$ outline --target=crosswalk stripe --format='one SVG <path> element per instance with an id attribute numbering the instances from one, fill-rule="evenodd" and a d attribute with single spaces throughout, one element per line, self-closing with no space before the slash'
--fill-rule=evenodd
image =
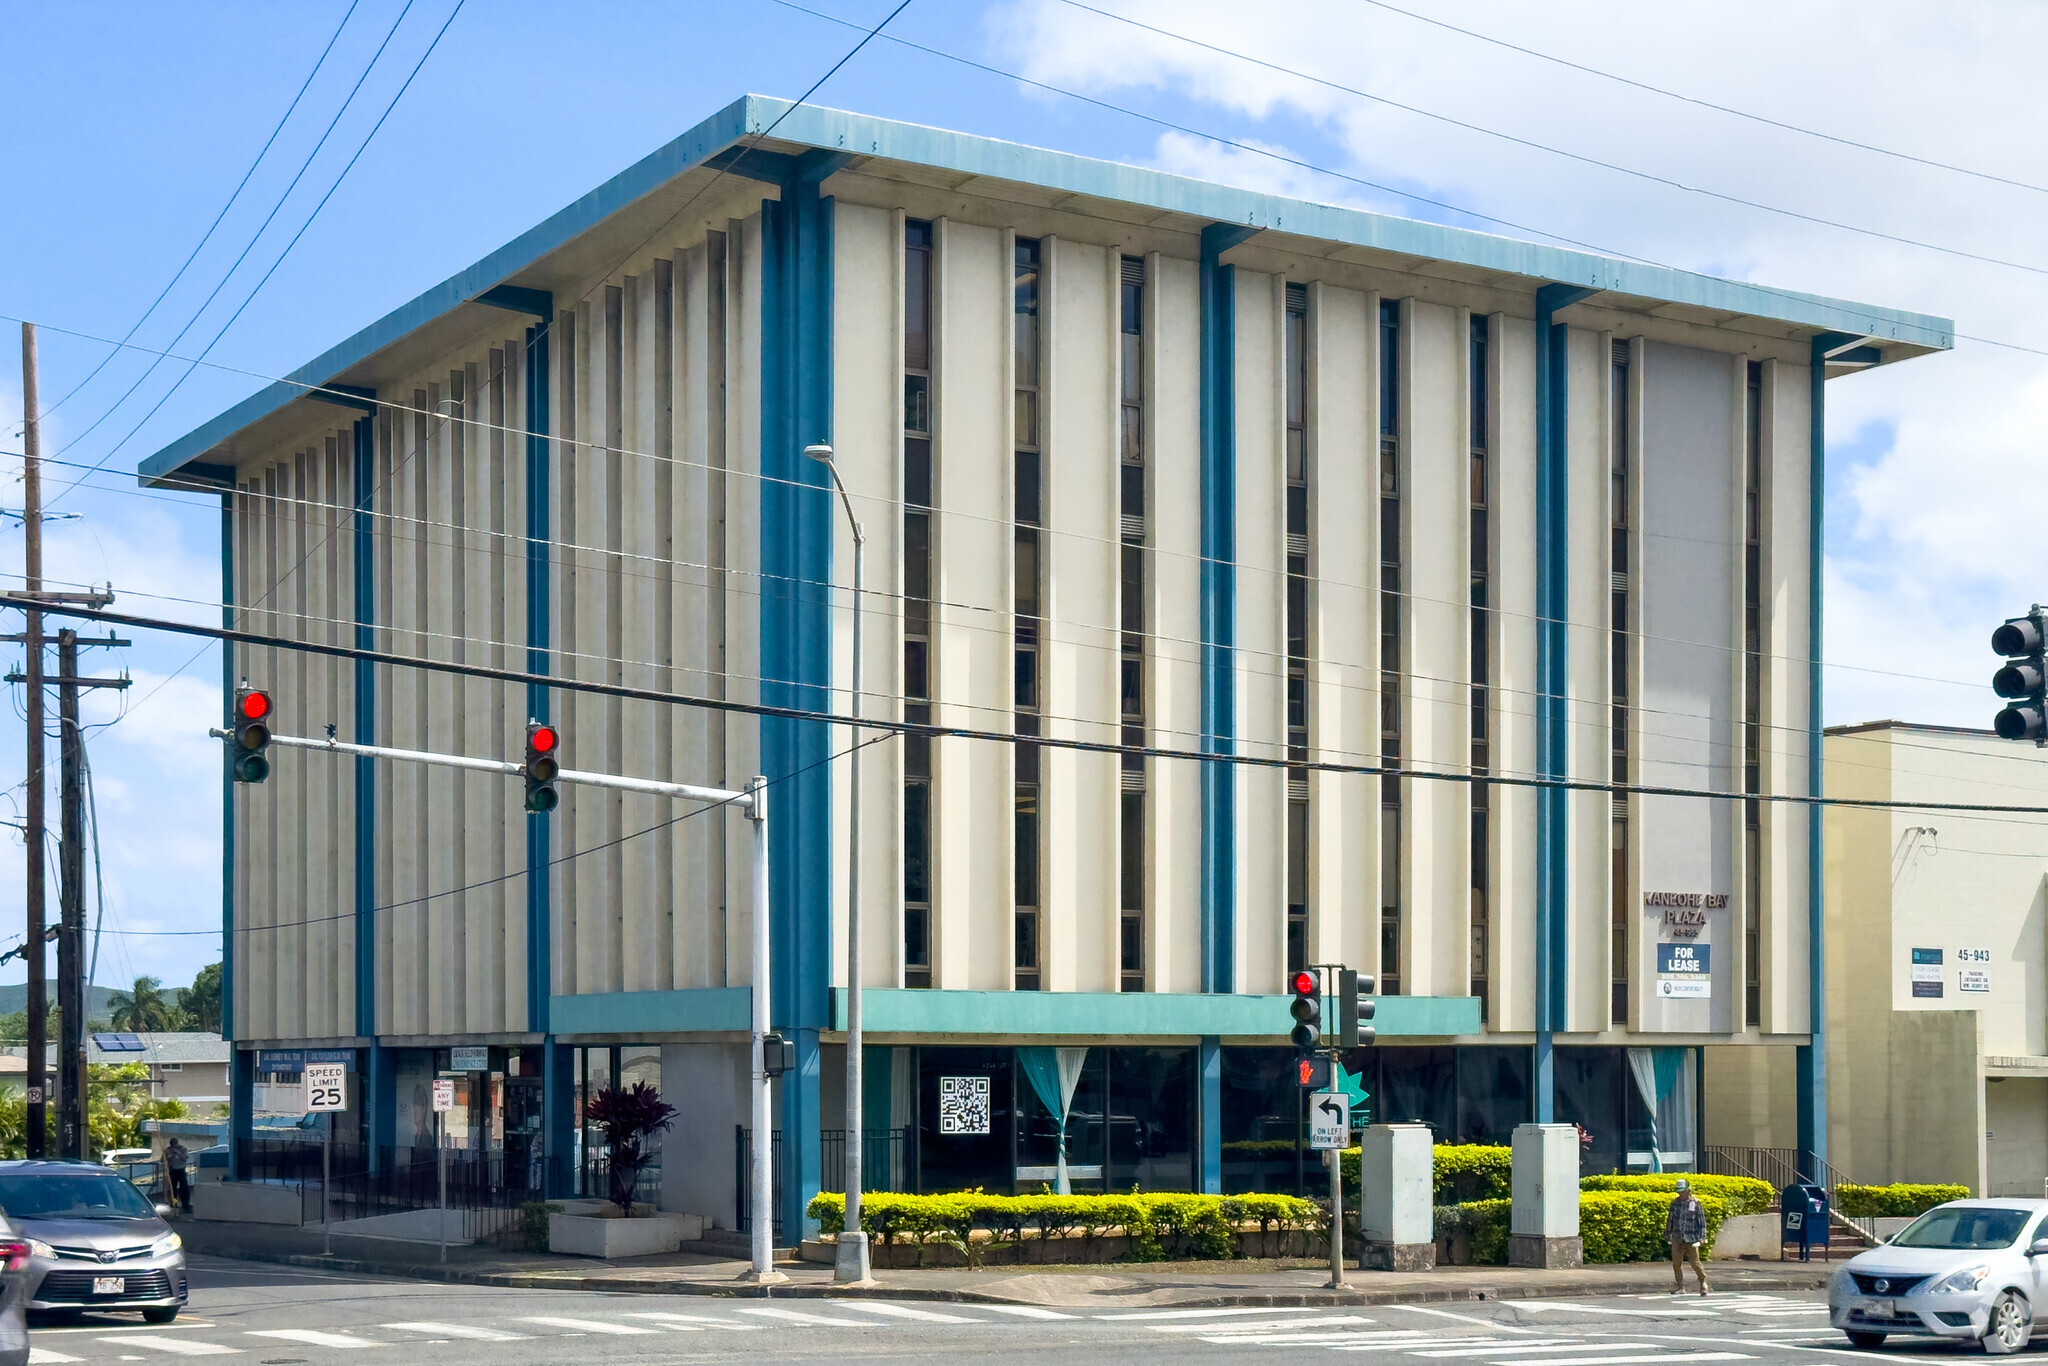
<path id="1" fill-rule="evenodd" d="M 962 1324 L 971 1324 L 983 1321 L 976 1319 L 921 1309 L 888 1302 L 870 1302 L 846 1300 L 840 1302 L 843 1307 L 886 1316 L 928 1322 Z"/>
<path id="2" fill-rule="evenodd" d="M 1283 1309 L 1245 1307 L 1241 1308 L 1223 1308 L 1168 1310 L 1094 1315 L 1097 1320 L 1118 1321 L 1162 1320 L 1181 1318 L 1213 1318 L 1282 1312 L 1289 1312 Z M 1307 1313 L 1314 1311 L 1305 1308 L 1294 1312 Z"/>
<path id="3" fill-rule="evenodd" d="M 303 1343 L 308 1345 L 342 1349 L 360 1349 L 384 1345 L 376 1342 L 334 1333 L 303 1329 L 281 1329 L 277 1330 L 249 1330 L 249 1335 Z"/>
<path id="4" fill-rule="evenodd" d="M 632 1325 L 564 1317 L 536 1316 L 524 1316 L 519 1321 L 563 1329 L 573 1332 L 585 1332 L 612 1335 L 655 1335 L 656 1330 Z"/>
<path id="5" fill-rule="evenodd" d="M 1695 1363 L 1755 1360 L 1751 1355 L 1722 1352 L 1685 1352 L 1661 1351 L 1626 1355 L 1576 1356 L 1521 1359 L 1514 1366 L 1634 1366 L 1641 1363 Z"/>
<path id="6" fill-rule="evenodd" d="M 1200 1337 L 1201 1341 L 1218 1344 L 1236 1343 L 1250 1345 L 1321 1345 L 1337 1343 L 1355 1343 L 1364 1339 L 1377 1349 L 1386 1350 L 1405 1347 L 1408 1343 L 1397 1341 L 1391 1342 L 1376 1334 L 1339 1331 L 1288 1333 L 1282 1332 L 1230 1334 L 1212 1330 Z"/>
<path id="7" fill-rule="evenodd" d="M 1608 1343 L 1597 1343 L 1555 1338 L 1535 1341 L 1518 1341 L 1495 1344 L 1473 1344 L 1440 1350 L 1412 1351 L 1408 1355 L 1429 1358 L 1453 1358 L 1475 1356 L 1495 1357 L 1504 1354 L 1548 1353 L 1563 1350 L 1616 1351 L 1650 1349 L 1654 1343 L 1623 1341 Z"/>
<path id="8" fill-rule="evenodd" d="M 978 1309 L 1020 1317 L 1041 1320 L 1070 1320 L 1077 1316 L 1034 1306 L 1014 1305 L 1004 1305 L 981 1303 L 974 1306 Z"/>
<path id="9" fill-rule="evenodd" d="M 410 1321 L 381 1325 L 385 1329 L 420 1333 L 432 1336 L 481 1341 L 509 1341 L 528 1340 L 527 1336 L 487 1327 L 426 1321 Z"/>
<path id="10" fill-rule="evenodd" d="M 731 1331 L 761 1331 L 761 1325 L 739 1323 L 707 1316 L 665 1312 L 636 1311 L 628 1314 L 627 1317 L 657 1321 L 674 1328 L 712 1328 Z"/>
<path id="11" fill-rule="evenodd" d="M 881 1326 L 868 1321 L 846 1318 L 840 1318 L 776 1308 L 745 1308 L 738 1312 L 790 1322 L 840 1327 L 876 1327 Z"/>
<path id="12" fill-rule="evenodd" d="M 170 1337 L 142 1334 L 124 1334 L 100 1337 L 98 1341 L 123 1346 L 137 1346 L 178 1355 L 202 1355 L 235 1354 L 241 1350 L 223 1345 Z"/>
<path id="13" fill-rule="evenodd" d="M 1300 1328 L 1373 1324 L 1375 1320 L 1357 1315 L 1339 1315 L 1315 1318 L 1237 1322 L 1227 1325 L 1227 1331 L 1235 1332 L 1279 1331 Z M 1165 1333 L 1211 1333 L 1225 1330 L 1213 1323 L 1176 1323 L 1147 1325 L 1154 1331 Z M 1415 1336 L 1420 1330 L 1413 1330 L 1401 1336 Z"/>
<path id="14" fill-rule="evenodd" d="M 78 1362 L 82 1359 L 49 1349 L 31 1346 L 29 1360 L 30 1366 L 58 1366 L 62 1363 Z"/>
<path id="15" fill-rule="evenodd" d="M 1719 1317 L 1715 1310 L 1702 1308 L 1632 1309 L 1567 1302 L 1526 1301 L 1512 1301 L 1502 1300 L 1502 1304 L 1520 1309 L 1537 1312 L 1577 1312 L 1601 1315 L 1636 1317 Z"/>

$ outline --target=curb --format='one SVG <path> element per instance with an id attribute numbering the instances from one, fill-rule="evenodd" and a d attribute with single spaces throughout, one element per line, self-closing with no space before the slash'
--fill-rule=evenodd
<path id="1" fill-rule="evenodd" d="M 496 1288 L 564 1290 L 597 1293 L 663 1294 L 715 1298 L 778 1299 L 877 1298 L 892 1300 L 998 1304 L 1036 1303 L 982 1290 L 891 1284 L 866 1291 L 824 1282 L 765 1286 L 723 1281 L 690 1281 L 622 1273 L 588 1274 L 537 1272 L 473 1271 L 434 1263 L 414 1265 L 302 1254 L 192 1249 L 202 1255 L 348 1273 L 391 1276 L 423 1281 Z M 1171 1308 L 1244 1307 L 1293 1308 L 1500 1301 L 1504 1296 L 1519 1299 L 1575 1298 L 1595 1294 L 1651 1294 L 1663 1289 L 1662 1277 L 1646 1276 L 1638 1280 L 1595 1282 L 1560 1280 L 1523 1285 L 1430 1286 L 1425 1284 L 1334 1290 L 1322 1288 L 1201 1294 L 1171 1302 Z M 1825 1288 L 1828 1271 L 1783 1273 L 1747 1272 L 1733 1282 L 1746 1290 L 1812 1290 Z M 1047 1307 L 1115 1307 L 1099 1304 L 1089 1306 L 1062 1304 Z"/>

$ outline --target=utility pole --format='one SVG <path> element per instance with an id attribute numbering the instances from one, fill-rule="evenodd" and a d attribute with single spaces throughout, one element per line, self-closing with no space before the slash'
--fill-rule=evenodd
<path id="1" fill-rule="evenodd" d="M 80 689 L 98 687 L 127 688 L 129 679 L 89 679 L 79 676 L 78 655 L 79 646 L 122 647 L 129 643 L 111 637 L 81 642 L 75 629 L 65 628 L 58 632 L 60 719 L 60 923 L 58 941 L 60 1036 L 58 1062 L 58 1156 L 75 1160 L 89 1159 L 87 1048 L 85 1038 L 89 1005 L 85 963 L 84 749 L 79 710 Z"/>
<path id="2" fill-rule="evenodd" d="M 31 1159 L 45 1157 L 47 989 L 45 979 L 45 788 L 41 610 L 30 609 L 25 612 L 26 686 L 26 927 L 26 1119 L 25 1155 Z M 38 597 L 42 591 L 39 418 L 37 340 L 34 323 L 22 323 L 25 574 L 25 597 Z"/>

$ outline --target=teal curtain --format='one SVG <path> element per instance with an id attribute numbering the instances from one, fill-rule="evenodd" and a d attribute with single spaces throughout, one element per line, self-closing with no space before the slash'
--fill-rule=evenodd
<path id="1" fill-rule="evenodd" d="M 1062 1195 L 1070 1194 L 1065 1132 L 1069 1106 L 1080 1079 L 1088 1051 L 1084 1048 L 1058 1048 L 1047 1046 L 1028 1046 L 1016 1049 L 1016 1058 L 1034 1092 L 1056 1122 L 1058 1147 L 1056 1191 Z"/>

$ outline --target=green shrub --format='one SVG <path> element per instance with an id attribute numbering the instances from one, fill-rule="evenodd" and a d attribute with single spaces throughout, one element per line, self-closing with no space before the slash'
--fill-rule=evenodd
<path id="1" fill-rule="evenodd" d="M 519 1210 L 519 1235 L 521 1246 L 530 1251 L 548 1252 L 550 1244 L 550 1215 L 562 1212 L 563 1205 L 538 1201 L 521 1203 Z"/>
<path id="2" fill-rule="evenodd" d="M 1044 1238 L 1080 1236 L 1086 1256 L 1097 1239 L 1119 1232 L 1129 1237 L 1131 1260 L 1148 1261 L 1174 1257 L 1221 1259 L 1236 1255 L 1235 1230 L 1246 1225 L 1320 1233 L 1328 1216 L 1314 1201 L 1283 1195 L 1220 1196 L 1171 1193 L 1133 1193 L 1125 1195 L 997 1195 L 970 1191 L 938 1195 L 875 1192 L 863 1195 L 862 1223 L 872 1238 L 889 1243 L 942 1244 L 960 1249 L 971 1265 L 978 1265 L 986 1248 L 973 1243 L 972 1232 L 983 1229 L 993 1244 L 1021 1241 L 1027 1228 Z M 824 1191 L 812 1200 L 808 1210 L 824 1232 L 836 1234 L 844 1228 L 844 1196 Z"/>
<path id="3" fill-rule="evenodd" d="M 1506 1265 L 1512 1201 L 1508 1198 L 1493 1198 L 1435 1208 L 1435 1228 L 1439 1238 L 1462 1231 L 1469 1237 L 1470 1261 L 1477 1265 Z"/>
<path id="4" fill-rule="evenodd" d="M 1582 1192 L 1580 1199 L 1580 1229 L 1586 1263 L 1608 1263 L 1664 1260 L 1670 1256 L 1670 1245 L 1664 1233 L 1671 1202 L 1670 1196 L 1658 1191 L 1598 1190 Z M 1709 1255 L 1715 1237 L 1731 1211 L 1719 1196 L 1701 1194 L 1700 1199 L 1707 1216 L 1708 1232 L 1702 1255 Z"/>
<path id="5" fill-rule="evenodd" d="M 1436 1201 L 1447 1204 L 1462 1204 L 1510 1198 L 1512 1193 L 1512 1148 L 1503 1145 L 1443 1144 L 1433 1148 L 1434 1189 Z"/>
<path id="6" fill-rule="evenodd" d="M 1665 1193 L 1667 1207 L 1678 1180 L 1686 1179 L 1693 1191 L 1704 1199 L 1711 1195 L 1724 1203 L 1730 1216 L 1766 1212 L 1776 1200 L 1778 1192 L 1767 1182 L 1756 1178 L 1702 1174 L 1666 1174 L 1600 1175 L 1582 1177 L 1580 1184 L 1582 1192 L 1636 1191 Z"/>
<path id="7" fill-rule="evenodd" d="M 1835 1187 L 1835 1209 L 1842 1214 L 1860 1217 L 1899 1217 L 1916 1216 L 1946 1202 L 1970 1198 L 1970 1189 L 1965 1185 L 1899 1183 L 1877 1186 L 1842 1183 Z"/>

